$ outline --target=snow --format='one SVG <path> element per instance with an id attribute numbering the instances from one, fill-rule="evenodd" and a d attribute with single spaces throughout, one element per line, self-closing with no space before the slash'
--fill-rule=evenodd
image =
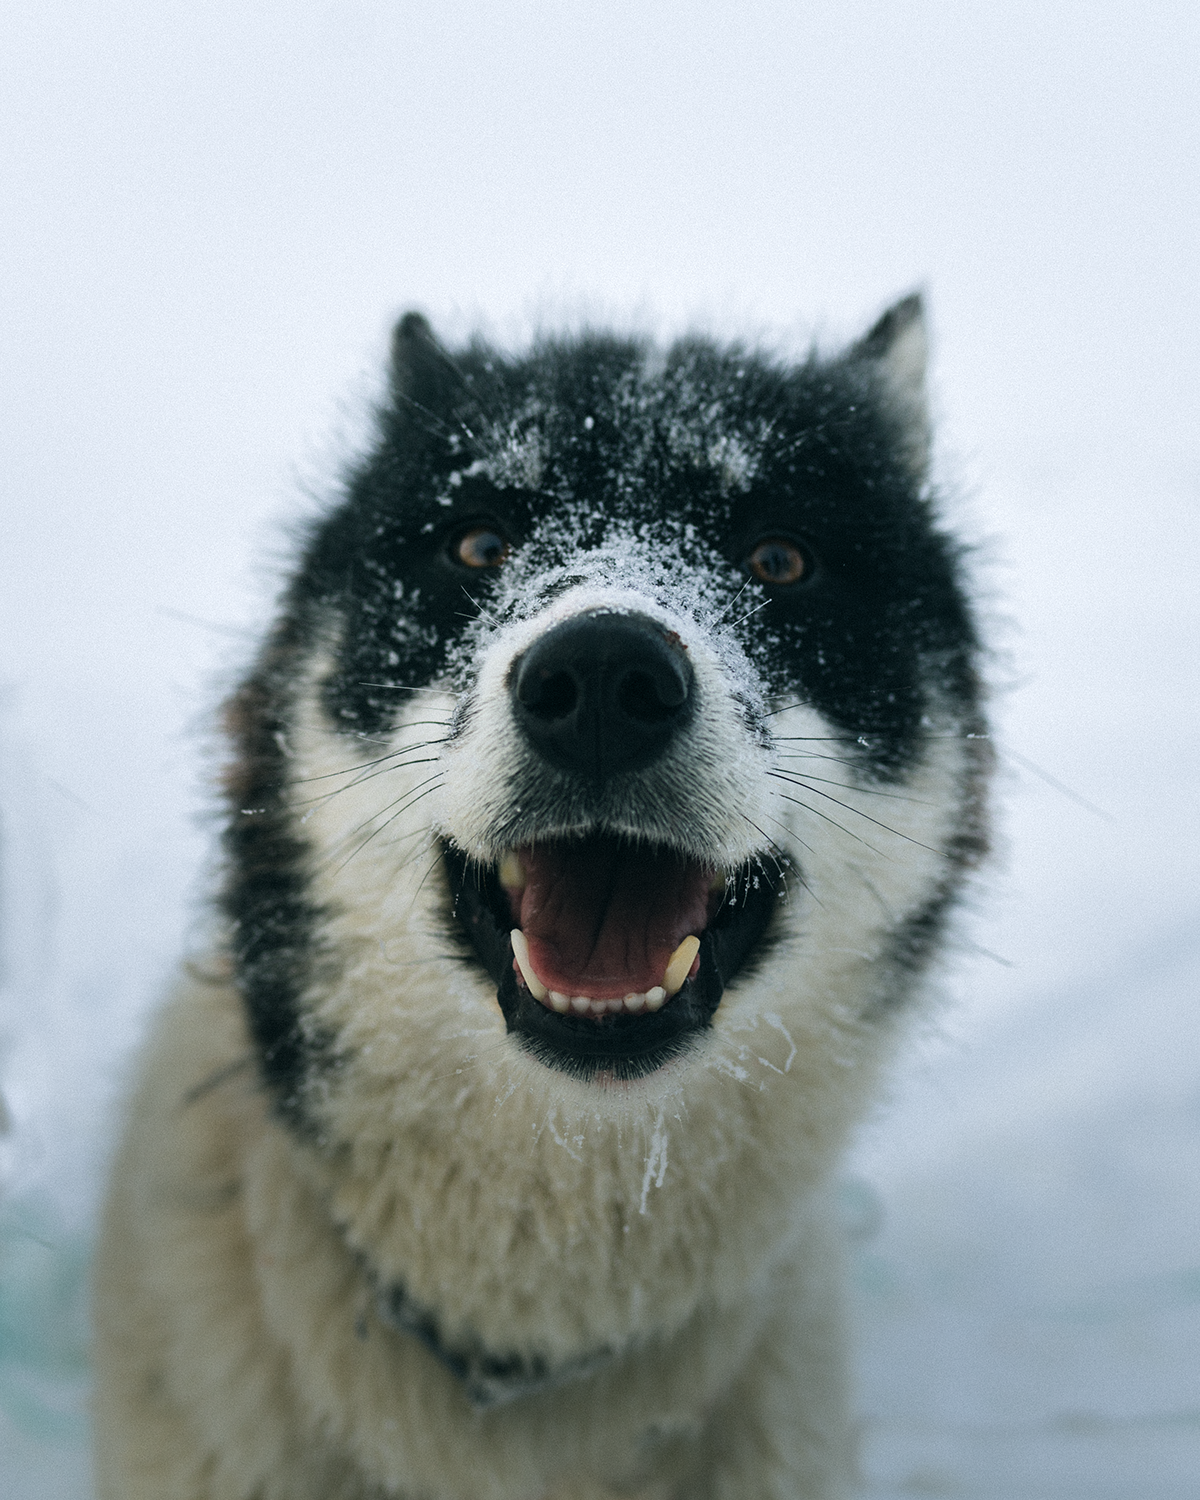
<path id="1" fill-rule="evenodd" d="M 940 468 L 980 554 L 997 655 L 1001 851 L 977 893 L 935 1012 L 846 1168 L 867 1495 L 1123 1500 L 1192 1496 L 1200 1468 L 1200 765 L 1195 754 L 1200 458 L 1197 418 L 1197 10 L 1186 3 L 991 6 L 718 4 L 396 7 L 373 0 L 181 8 L 128 0 L 102 7 L 68 3 L 13 17 L 3 59 L 5 497 L 0 528 L 0 1083 L 13 1126 L 0 1147 L 0 1496 L 86 1500 L 84 1268 L 120 1079 L 147 1012 L 181 952 L 202 945 L 211 843 L 211 711 L 267 616 L 290 526 L 332 476 L 378 386 L 390 316 L 419 304 L 451 339 L 484 318 L 503 338 L 565 318 L 673 334 L 693 322 L 719 334 L 804 349 L 813 326 L 827 348 L 858 334 L 887 300 L 923 283 L 932 307 Z"/>

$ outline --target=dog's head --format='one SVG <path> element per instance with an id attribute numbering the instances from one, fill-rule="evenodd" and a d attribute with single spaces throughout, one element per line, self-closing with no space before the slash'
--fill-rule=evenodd
<path id="1" fill-rule="evenodd" d="M 252 1029 L 282 1104 L 302 1114 L 314 1077 L 380 1037 L 382 995 L 401 1034 L 437 1010 L 490 1014 L 509 1054 L 584 1081 L 637 1079 L 701 1056 L 732 994 L 776 952 L 763 992 L 777 1020 L 788 991 L 847 989 L 831 976 L 857 962 L 857 1005 L 884 1007 L 925 959 L 963 868 L 980 849 L 977 648 L 955 546 L 938 527 L 928 492 L 921 304 L 908 298 L 844 355 L 792 365 L 692 338 L 662 354 L 641 342 L 588 334 L 539 344 L 515 359 L 477 342 L 450 356 L 415 314 L 400 321 L 376 445 L 311 536 L 272 640 L 232 709 L 237 748 L 227 904 Z"/>

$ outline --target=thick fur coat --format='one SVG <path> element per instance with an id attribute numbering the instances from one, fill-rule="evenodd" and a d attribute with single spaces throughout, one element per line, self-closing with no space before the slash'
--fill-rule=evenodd
<path id="1" fill-rule="evenodd" d="M 269 641 L 230 707 L 229 819 L 219 941 L 157 1019 L 113 1173 L 96 1273 L 97 1462 L 102 1500 L 650 1500 L 834 1500 L 852 1491 L 853 1461 L 832 1175 L 913 1007 L 965 874 L 982 852 L 986 747 L 975 636 L 958 547 L 941 528 L 928 482 L 922 311 L 909 297 L 843 355 L 793 365 L 693 338 L 667 349 L 595 334 L 539 342 L 518 358 L 476 342 L 451 356 L 415 314 L 401 320 L 375 443 L 308 537 Z"/>

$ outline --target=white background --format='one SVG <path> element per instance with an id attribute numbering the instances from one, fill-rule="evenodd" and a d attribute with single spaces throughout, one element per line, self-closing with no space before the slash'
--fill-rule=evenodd
<path id="1" fill-rule="evenodd" d="M 288 535 L 359 433 L 394 315 L 415 305 L 451 340 L 480 323 L 504 340 L 581 316 L 671 334 L 691 325 L 795 349 L 852 338 L 895 296 L 921 285 L 931 306 L 940 472 L 958 522 L 980 545 L 979 578 L 993 642 L 1000 755 L 999 849 L 947 976 L 948 999 L 899 1073 L 896 1100 L 867 1130 L 845 1191 L 855 1234 L 866 1488 L 876 1500 L 918 1495 L 1184 1500 L 1200 1477 L 1200 817 L 1198 670 L 1200 11 L 1191 3 L 482 4 L 48 3 L 9 9 L 0 46 L 2 534 L 0 538 L 0 1077 L 10 1116 L 0 1193 L 0 1494 L 84 1498 L 78 1279 L 120 1075 L 144 1014 L 197 927 L 211 851 L 211 713 L 268 614 Z"/>

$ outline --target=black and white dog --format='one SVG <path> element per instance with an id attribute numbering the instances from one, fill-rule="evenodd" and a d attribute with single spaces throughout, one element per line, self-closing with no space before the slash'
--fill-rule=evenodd
<path id="1" fill-rule="evenodd" d="M 928 485 L 923 316 L 916 297 L 900 302 L 848 353 L 794 365 L 691 338 L 667 350 L 594 333 L 542 342 L 515 358 L 477 342 L 450 356 L 416 314 L 401 319 L 375 444 L 308 540 L 265 651 L 229 709 L 234 756 L 220 953 L 163 1014 L 117 1164 L 96 1280 L 100 1492 L 111 1499 L 300 1500 L 844 1496 L 852 1475 L 830 1177 L 939 942 L 965 872 L 983 852 L 987 753 L 973 624 L 959 549 L 939 526 Z"/>

